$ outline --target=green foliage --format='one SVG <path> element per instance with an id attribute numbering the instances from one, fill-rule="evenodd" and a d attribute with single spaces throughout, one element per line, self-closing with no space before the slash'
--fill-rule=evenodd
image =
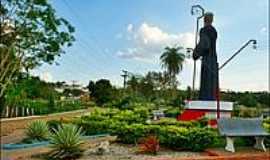
<path id="1" fill-rule="evenodd" d="M 150 123 L 154 125 L 169 126 L 174 126 L 188 128 L 196 127 L 200 127 L 200 123 L 196 121 L 178 121 L 174 118 L 161 118 L 160 120 L 152 123 Z"/>
<path id="2" fill-rule="evenodd" d="M 47 139 L 49 135 L 49 131 L 48 126 L 46 123 L 46 122 L 39 120 L 31 122 L 27 127 L 26 132 L 26 134 L 28 139 L 32 139 L 40 141 L 45 140 Z"/>
<path id="3" fill-rule="evenodd" d="M 190 150 L 195 151 L 199 151 L 204 149 L 208 147 L 214 143 L 215 137 L 215 132 L 207 128 L 203 128 L 200 122 L 183 122 L 172 119 L 165 118 L 158 122 L 155 122 L 151 124 L 144 124 L 149 114 L 147 109 L 139 108 L 134 108 L 134 110 L 125 110 L 121 111 L 117 110 L 111 110 L 103 111 L 99 110 L 95 111 L 88 116 L 84 116 L 79 120 L 76 121 L 76 124 L 81 127 L 87 135 L 90 135 L 104 133 L 109 133 L 113 135 L 117 135 L 120 142 L 130 144 L 138 143 L 140 139 L 149 135 L 156 135 L 160 139 L 160 143 L 171 148 L 178 148 Z M 196 144 L 193 144 L 194 140 Z"/>
<path id="4" fill-rule="evenodd" d="M 270 132 L 270 118 L 266 118 L 268 119 L 264 119 L 263 126 L 267 131 L 269 134 Z M 266 136 L 265 143 L 266 147 L 270 147 L 270 136 L 268 136 L 267 138 Z"/>
<path id="5" fill-rule="evenodd" d="M 236 106 L 234 107 L 233 116 L 239 117 L 243 117 L 247 118 L 256 117 L 260 116 L 262 112 L 261 108 L 255 108 L 240 106 Z"/>
<path id="6" fill-rule="evenodd" d="M 244 94 L 244 95 L 240 97 L 239 102 L 239 104 L 249 107 L 256 107 L 257 103 L 258 103 L 256 99 L 252 94 L 248 93 L 246 94 Z"/>
<path id="7" fill-rule="evenodd" d="M 153 134 L 158 136 L 161 144 L 167 146 L 171 148 L 178 148 L 190 150 L 195 151 L 200 151 L 210 146 L 214 142 L 215 134 L 214 132 L 205 128 L 197 128 L 199 127 L 187 128 L 170 125 L 166 126 L 156 125 L 130 124 L 132 125 L 126 125 L 119 127 L 117 133 L 118 137 L 120 137 L 120 141 L 124 143 L 137 143 L 139 139 L 148 135 Z"/>
<path id="8" fill-rule="evenodd" d="M 48 129 L 49 127 L 50 132 L 54 133 L 59 127 L 60 126 L 62 126 L 62 122 L 58 120 L 49 120 L 51 121 L 47 121 Z"/>
<path id="9" fill-rule="evenodd" d="M 56 108 L 55 103 L 55 99 L 53 95 L 50 95 L 49 98 L 48 102 L 48 106 L 49 110 L 53 112 L 54 110 L 55 112 L 55 106 Z"/>
<path id="10" fill-rule="evenodd" d="M 90 115 L 81 117 L 81 120 L 77 121 L 76 122 L 77 125 L 83 128 L 87 135 L 99 134 L 104 133 L 113 133 L 113 134 L 117 132 L 118 127 L 128 124 L 137 123 L 145 123 L 148 117 L 148 112 L 146 109 L 138 108 L 137 108 L 133 110 L 135 111 L 128 110 L 120 111 L 116 109 L 110 109 L 106 111 L 102 110 L 94 110 Z"/>
<path id="11" fill-rule="evenodd" d="M 51 157 L 57 159 L 72 159 L 77 157 L 81 155 L 82 151 L 81 146 L 82 140 L 81 142 L 82 131 L 81 133 L 81 128 L 79 128 L 73 125 L 67 124 L 65 124 L 61 127 L 59 126 L 58 130 L 55 130 L 55 134 L 53 134 L 50 136 L 50 140 L 51 146 L 53 149 L 52 154 L 51 152 Z"/>
<path id="12" fill-rule="evenodd" d="M 20 74 L 20 75 L 16 81 L 14 81 L 14 84 L 7 89 L 6 95 L 6 99 L 7 105 L 16 105 L 17 102 L 23 99 L 38 99 L 36 98 L 43 99 L 50 99 L 48 98 L 57 95 L 57 93 L 54 89 L 52 85 L 41 80 L 37 77 L 35 77 L 25 74 Z"/>
<path id="13" fill-rule="evenodd" d="M 169 108 L 169 109 L 164 111 L 166 117 L 171 117 L 176 118 L 180 113 L 180 109 L 177 107 L 173 107 Z"/>
<path id="14" fill-rule="evenodd" d="M 98 105 L 104 105 L 106 103 L 111 101 L 113 97 L 113 88 L 109 80 L 104 79 L 100 79 L 95 83 L 92 81 L 89 82 L 88 88 L 90 93 L 90 97 L 93 97 Z"/>
<path id="15" fill-rule="evenodd" d="M 173 80 L 175 79 L 176 75 L 177 74 L 181 71 L 183 67 L 183 64 L 185 57 L 186 56 L 178 51 L 183 49 L 183 47 L 167 47 L 166 46 L 165 51 L 160 57 L 161 63 L 162 63 L 162 67 L 165 68 L 167 73 L 168 73 L 170 81 L 170 86 L 172 87 L 176 85 L 177 84 L 173 84 Z"/>
<path id="16" fill-rule="evenodd" d="M 3 12 L 3 22 L 12 22 L 16 24 L 16 30 L 8 34 L 2 34 L 0 38 L 2 43 L 7 46 L 9 46 L 15 42 L 20 48 L 20 52 L 25 52 L 23 59 L 22 65 L 26 70 L 31 69 L 43 62 L 48 63 L 52 63 L 55 59 L 56 56 L 60 56 L 61 53 L 63 53 L 62 47 L 66 46 L 70 46 L 74 40 L 73 34 L 74 28 L 70 25 L 68 21 L 63 18 L 57 16 L 55 11 L 50 3 L 46 0 L 9 0 L 3 2 Z M 1 27 L 1 33 L 3 33 L 4 29 L 8 27 L 13 27 L 8 23 L 2 23 L 6 27 Z"/>

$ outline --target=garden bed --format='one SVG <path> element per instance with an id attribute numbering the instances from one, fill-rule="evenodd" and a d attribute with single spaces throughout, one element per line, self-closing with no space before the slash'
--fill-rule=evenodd
<path id="1" fill-rule="evenodd" d="M 49 145 L 50 144 L 49 141 L 39 141 L 41 142 L 29 143 L 14 143 L 6 144 L 2 144 L 1 149 L 6 150 L 13 150 L 27 148 L 31 148 L 36 147 Z M 100 135 L 84 136 L 81 138 L 84 140 L 97 138 L 109 136 L 109 134 L 98 134 Z"/>

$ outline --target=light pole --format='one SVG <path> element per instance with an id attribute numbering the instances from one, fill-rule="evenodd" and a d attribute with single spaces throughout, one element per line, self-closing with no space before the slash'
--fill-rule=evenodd
<path id="1" fill-rule="evenodd" d="M 199 17 L 198 15 L 196 22 L 195 38 L 195 48 L 197 44 L 198 34 L 199 25 L 199 21 L 204 15 L 204 8 L 202 6 L 198 5 L 193 5 L 191 8 L 191 15 L 195 15 L 199 13 Z M 196 61 L 194 60 L 193 78 L 192 87 L 193 93 L 194 95 L 195 88 L 196 72 Z"/>
<path id="2" fill-rule="evenodd" d="M 253 44 L 253 48 L 256 49 L 257 41 L 253 39 L 251 39 L 248 41 L 239 49 L 227 60 L 219 67 L 219 71 L 220 70 L 226 65 L 237 55 L 245 48 L 251 43 Z"/>

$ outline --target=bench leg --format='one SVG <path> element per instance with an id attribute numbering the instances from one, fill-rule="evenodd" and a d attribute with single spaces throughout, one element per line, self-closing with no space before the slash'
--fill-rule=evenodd
<path id="1" fill-rule="evenodd" d="M 234 145 L 234 139 L 231 137 L 226 137 L 226 145 L 225 150 L 232 152 L 235 152 Z"/>
<path id="2" fill-rule="evenodd" d="M 265 151 L 266 153 L 266 149 L 264 145 L 264 137 L 255 137 L 256 141 L 255 146 L 254 144 L 254 148 Z"/>

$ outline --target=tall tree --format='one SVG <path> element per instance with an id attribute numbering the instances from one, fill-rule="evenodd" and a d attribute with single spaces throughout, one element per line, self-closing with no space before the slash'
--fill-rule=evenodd
<path id="1" fill-rule="evenodd" d="M 133 75 L 132 75 L 128 81 L 127 80 L 127 84 L 128 88 L 130 88 L 136 95 L 138 90 L 139 84 L 139 78 Z"/>
<path id="2" fill-rule="evenodd" d="M 89 90 L 90 94 L 90 98 L 94 98 L 96 103 L 99 105 L 102 105 L 106 103 L 111 101 L 113 98 L 113 90 L 114 90 L 109 80 L 103 79 L 101 79 L 95 82 L 97 83 L 92 82 L 94 81 L 90 81 L 88 86 L 87 87 Z"/>
<path id="3" fill-rule="evenodd" d="M 163 68 L 165 69 L 169 76 L 170 82 L 170 86 L 173 87 L 174 83 L 172 82 L 176 80 L 176 75 L 182 71 L 183 67 L 183 63 L 185 59 L 185 55 L 179 51 L 183 49 L 182 47 L 166 47 L 164 52 L 163 53 L 160 58 L 162 67 Z"/>
<path id="4" fill-rule="evenodd" d="M 0 11 L 0 83 L 0 98 L 1 100 L 7 87 L 12 81 L 18 72 L 23 70 L 27 71 L 43 63 L 47 63 L 52 64 L 57 56 L 59 56 L 64 52 L 62 48 L 66 46 L 70 46 L 74 40 L 73 34 L 74 28 L 70 25 L 68 21 L 56 15 L 55 11 L 51 5 L 47 0 L 1 0 Z"/>

